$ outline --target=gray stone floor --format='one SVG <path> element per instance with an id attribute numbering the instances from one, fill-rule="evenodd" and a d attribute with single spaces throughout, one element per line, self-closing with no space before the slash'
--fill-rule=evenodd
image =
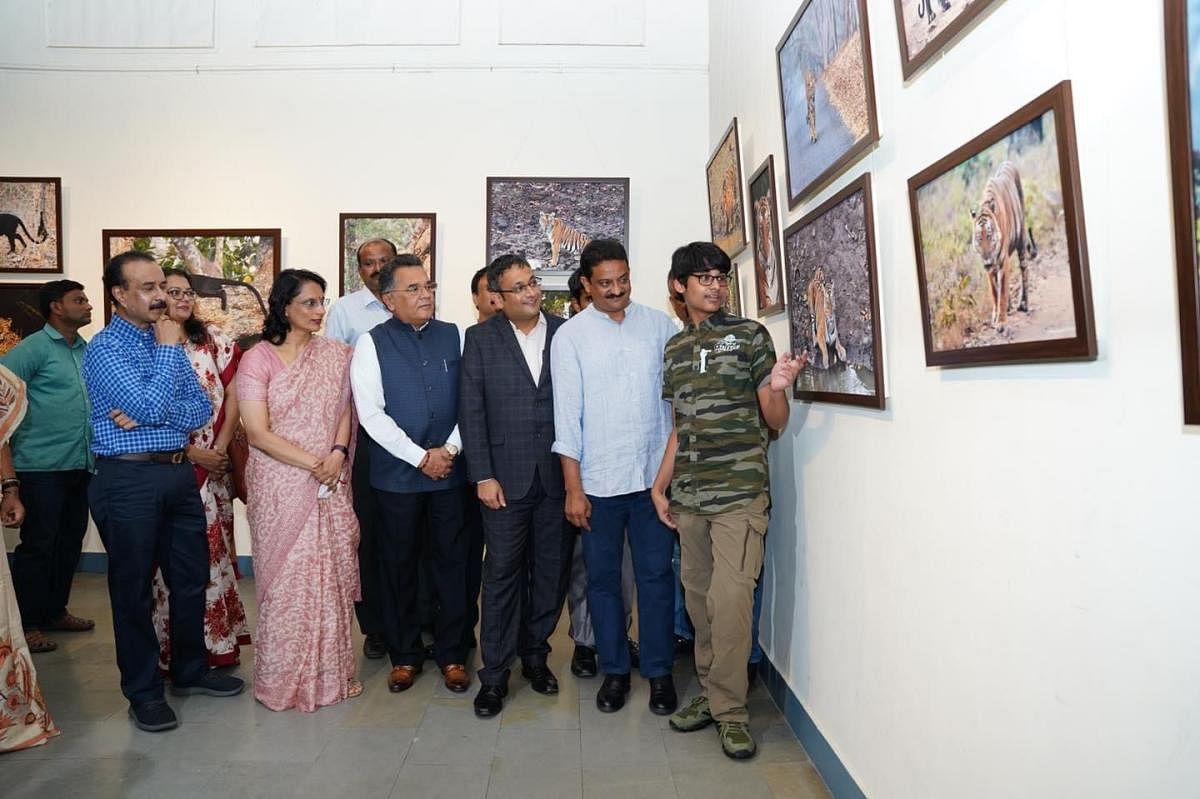
<path id="1" fill-rule="evenodd" d="M 600 680 L 576 680 L 568 670 L 571 647 L 563 621 L 555 635 L 551 665 L 562 686 L 558 697 L 541 697 L 514 673 L 504 713 L 497 719 L 477 720 L 470 709 L 475 686 L 464 696 L 446 691 L 435 671 L 426 671 L 408 693 L 388 693 L 385 662 L 360 659 L 360 676 L 367 688 L 361 697 L 311 714 L 269 711 L 246 694 L 232 699 L 170 698 L 182 722 L 177 730 L 156 734 L 140 733 L 128 720 L 114 661 L 111 620 L 104 577 L 91 574 L 78 576 L 71 610 L 97 620 L 97 630 L 85 634 L 58 634 L 59 651 L 34 657 L 42 689 L 62 734 L 44 746 L 0 756 L 0 794 L 9 799 L 20 797 L 298 797 L 513 797 L 729 798 L 829 796 L 820 778 L 763 687 L 757 685 L 751 696 L 752 725 L 761 749 L 756 760 L 735 763 L 722 755 L 714 729 L 680 735 L 647 709 L 647 684 L 636 676 L 628 705 L 616 715 L 597 712 L 593 699 Z M 689 657 L 677 664 L 676 681 L 682 698 L 691 697 L 696 685 Z M 254 649 L 250 647 L 236 672 L 249 682 Z M 240 588 L 253 617 L 253 582 L 245 579 Z"/>

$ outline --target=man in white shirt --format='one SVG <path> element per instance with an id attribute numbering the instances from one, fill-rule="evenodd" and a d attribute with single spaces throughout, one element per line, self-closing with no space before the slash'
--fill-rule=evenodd
<path id="1" fill-rule="evenodd" d="M 352 465 L 352 488 L 355 512 L 360 524 L 359 566 L 362 600 L 355 603 L 356 615 L 365 638 L 363 646 L 364 655 L 374 660 L 386 655 L 379 604 L 378 567 L 375 545 L 376 512 L 368 478 L 367 459 L 363 448 L 366 435 L 360 426 L 358 437 L 358 454 Z M 325 334 L 353 346 L 359 336 L 392 316 L 379 296 L 379 274 L 382 267 L 397 254 L 396 246 L 386 239 L 373 239 L 363 243 L 357 250 L 358 272 L 363 284 L 362 288 L 338 300 L 331 309 L 326 319 Z"/>

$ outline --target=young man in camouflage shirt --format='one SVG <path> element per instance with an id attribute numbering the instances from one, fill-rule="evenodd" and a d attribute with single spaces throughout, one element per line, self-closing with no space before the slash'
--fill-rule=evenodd
<path id="1" fill-rule="evenodd" d="M 682 556 L 682 578 L 687 609 L 695 627 L 695 662 L 702 693 L 669 719 L 677 731 L 694 731 L 717 721 L 724 754 L 736 759 L 752 758 L 757 748 L 749 731 L 747 662 L 750 655 L 753 594 L 762 562 L 769 507 L 768 430 L 782 430 L 790 416 L 786 389 L 793 384 L 806 359 L 786 353 L 777 360 L 768 330 L 756 321 L 730 316 L 723 311 L 731 270 L 730 258 L 712 243 L 698 242 L 681 247 L 673 254 L 670 273 L 672 293 L 685 304 L 688 320 L 686 328 L 668 341 L 664 356 L 663 396 L 672 403 L 674 425 L 651 495 L 661 520 L 679 532 Z"/>

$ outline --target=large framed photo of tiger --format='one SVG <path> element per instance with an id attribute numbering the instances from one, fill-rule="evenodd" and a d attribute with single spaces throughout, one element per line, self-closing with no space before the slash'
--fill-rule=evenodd
<path id="1" fill-rule="evenodd" d="M 17 275 L 34 274 L 63 274 L 62 214 L 61 207 L 61 179 L 56 177 L 0 177 L 0 273 Z"/>
<path id="2" fill-rule="evenodd" d="M 927 61 L 948 46 L 981 14 L 996 4 L 996 0 L 894 0 L 902 66 L 903 77 L 906 81 L 913 77 Z"/>
<path id="3" fill-rule="evenodd" d="M 866 0 L 805 0 L 776 47 L 789 208 L 793 208 L 832 181 L 879 140 Z"/>
<path id="4" fill-rule="evenodd" d="M 569 273 L 578 267 L 580 251 L 593 239 L 616 239 L 628 248 L 629 212 L 629 178 L 614 178 L 487 177 L 485 264 L 504 253 L 522 254 L 534 269 Z"/>
<path id="5" fill-rule="evenodd" d="M 436 279 L 436 213 L 340 213 L 339 218 L 339 297 L 358 290 L 363 286 L 358 270 L 357 251 L 362 244 L 375 239 L 385 239 L 395 245 L 397 252 L 414 254 L 421 258 L 431 281 Z"/>
<path id="6" fill-rule="evenodd" d="M 731 259 L 739 254 L 747 244 L 738 122 L 734 117 L 707 163 L 706 172 L 711 238 Z"/>
<path id="7" fill-rule="evenodd" d="M 767 159 L 751 177 L 748 186 L 750 205 L 756 301 L 758 316 L 762 317 L 783 311 L 785 307 L 784 298 L 785 294 L 782 262 L 779 243 L 780 239 L 774 164 L 772 155 L 768 155 Z"/>
<path id="8" fill-rule="evenodd" d="M 864 174 L 784 231 L 783 250 L 788 273 L 790 345 L 792 353 L 807 353 L 808 361 L 797 377 L 793 392 L 796 399 L 884 409 L 885 405 L 884 379 L 871 182 L 869 174 Z"/>
<path id="9" fill-rule="evenodd" d="M 1091 360 L 1097 356 L 1070 82 L 1064 81 L 913 177 L 908 182 L 927 364 L 942 366 L 1054 360 Z"/>
<path id="10" fill-rule="evenodd" d="M 1193 70 L 1200 61 L 1200 3 L 1196 0 L 1165 0 L 1166 65 L 1167 69 L 1167 103 L 1172 112 L 1168 116 L 1171 154 L 1173 206 L 1181 347 L 1184 415 L 1184 424 L 1200 424 L 1200 270 L 1199 252 L 1200 232 L 1198 206 L 1200 202 L 1200 180 L 1196 171 L 1200 162 L 1200 85 L 1193 83 Z"/>

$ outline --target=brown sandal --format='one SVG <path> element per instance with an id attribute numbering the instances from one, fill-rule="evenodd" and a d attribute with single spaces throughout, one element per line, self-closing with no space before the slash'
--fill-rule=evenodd
<path id="1" fill-rule="evenodd" d="M 364 687 L 362 682 L 352 677 L 349 681 L 346 698 L 351 699 L 358 697 L 363 693 Z"/>
<path id="2" fill-rule="evenodd" d="M 91 631 L 95 626 L 95 622 L 90 619 L 86 619 L 75 616 L 68 612 L 64 612 L 63 616 L 54 622 L 45 626 L 45 630 L 73 632 L 80 632 Z"/>
<path id="3" fill-rule="evenodd" d="M 39 630 L 26 630 L 24 634 L 27 646 L 31 653 L 43 653 L 55 651 L 57 648 L 57 644 L 48 638 Z"/>

